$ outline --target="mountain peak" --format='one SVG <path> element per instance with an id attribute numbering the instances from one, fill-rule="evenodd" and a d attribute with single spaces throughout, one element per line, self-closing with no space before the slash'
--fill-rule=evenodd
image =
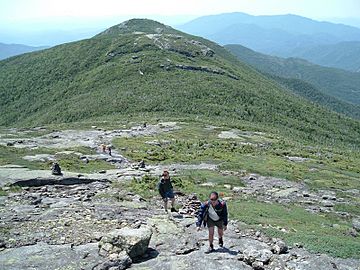
<path id="1" fill-rule="evenodd" d="M 113 35 L 125 34 L 136 33 L 158 34 L 163 33 L 178 33 L 178 31 L 168 26 L 153 20 L 147 19 L 142 19 L 134 18 L 136 19 L 131 19 L 123 22 L 117 25 L 111 27 L 96 36 Z"/>

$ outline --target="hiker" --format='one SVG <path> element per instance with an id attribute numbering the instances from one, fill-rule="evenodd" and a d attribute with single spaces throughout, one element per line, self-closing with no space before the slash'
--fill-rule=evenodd
<path id="1" fill-rule="evenodd" d="M 146 167 L 145 162 L 144 160 L 141 160 L 138 165 L 140 166 L 138 167 L 144 169 Z"/>
<path id="2" fill-rule="evenodd" d="M 161 196 L 164 202 L 165 213 L 166 212 L 168 212 L 167 208 L 168 206 L 168 199 L 172 200 L 171 201 L 171 212 L 177 212 L 174 206 L 175 204 L 175 200 L 173 191 L 173 187 L 170 179 L 169 172 L 165 170 L 164 169 L 162 176 L 158 185 L 158 189 Z"/>
<path id="3" fill-rule="evenodd" d="M 56 162 L 55 161 L 52 165 L 51 170 L 52 170 L 52 174 L 55 175 L 62 175 L 61 169 L 58 163 Z"/>
<path id="4" fill-rule="evenodd" d="M 215 226 L 218 228 L 219 246 L 223 248 L 223 235 L 225 230 L 227 229 L 228 219 L 227 205 L 224 200 L 219 199 L 219 196 L 217 192 L 214 191 L 210 193 L 209 200 L 201 205 L 200 212 L 198 216 L 198 221 L 196 222 L 197 230 L 200 230 L 202 223 L 206 226 L 207 225 L 209 233 L 209 248 L 207 253 L 214 251 L 214 247 L 213 245 Z"/>
<path id="5" fill-rule="evenodd" d="M 108 147 L 107 145 L 108 152 L 111 157 L 112 155 L 111 148 L 110 144 Z"/>
<path id="6" fill-rule="evenodd" d="M 101 146 L 102 152 L 106 152 L 106 145 L 105 144 L 101 144 Z"/>

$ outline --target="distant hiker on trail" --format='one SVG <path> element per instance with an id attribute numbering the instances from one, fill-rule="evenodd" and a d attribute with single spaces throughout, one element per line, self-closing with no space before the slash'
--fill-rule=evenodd
<path id="1" fill-rule="evenodd" d="M 51 170 L 53 175 L 62 175 L 61 169 L 58 163 L 56 162 L 55 161 L 52 165 Z"/>
<path id="2" fill-rule="evenodd" d="M 159 183 L 158 184 L 158 189 L 161 196 L 164 202 L 164 206 L 166 213 L 167 211 L 168 203 L 168 199 L 172 200 L 171 201 L 171 212 L 177 212 L 174 206 L 175 204 L 175 200 L 173 191 L 173 187 L 170 179 L 169 172 L 165 170 L 164 169 L 162 176 Z"/>
<path id="3" fill-rule="evenodd" d="M 110 144 L 108 147 L 107 145 L 108 152 L 111 157 L 112 155 L 111 148 Z"/>
<path id="4" fill-rule="evenodd" d="M 209 232 L 209 248 L 207 253 L 214 251 L 213 241 L 214 239 L 214 235 L 215 225 L 218 229 L 219 243 L 219 247 L 223 247 L 223 235 L 225 230 L 227 229 L 228 219 L 227 205 L 226 205 L 225 201 L 219 199 L 219 196 L 217 192 L 214 191 L 210 193 L 209 200 L 201 205 L 200 212 L 198 216 L 198 220 L 196 223 L 197 229 L 200 230 L 202 223 L 206 226 L 207 225 Z"/>
<path id="5" fill-rule="evenodd" d="M 106 152 L 106 145 L 105 144 L 101 144 L 101 147 L 100 145 L 102 152 Z"/>
<path id="6" fill-rule="evenodd" d="M 144 169 L 146 167 L 144 159 L 143 161 L 142 159 L 139 163 L 139 168 L 143 168 Z"/>

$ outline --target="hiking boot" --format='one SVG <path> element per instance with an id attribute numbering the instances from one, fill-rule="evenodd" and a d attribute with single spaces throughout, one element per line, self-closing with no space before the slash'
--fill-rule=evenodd
<path id="1" fill-rule="evenodd" d="M 205 253 L 208 254 L 215 251 L 213 244 L 210 244 L 209 248 L 208 249 Z"/>
<path id="2" fill-rule="evenodd" d="M 223 239 L 221 238 L 219 238 L 219 246 L 222 247 L 223 247 Z"/>
<path id="3" fill-rule="evenodd" d="M 171 212 L 177 212 L 177 211 L 173 206 L 171 209 Z"/>

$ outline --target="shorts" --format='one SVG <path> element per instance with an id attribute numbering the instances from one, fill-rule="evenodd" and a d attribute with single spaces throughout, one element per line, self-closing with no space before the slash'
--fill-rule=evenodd
<path id="1" fill-rule="evenodd" d="M 171 190 L 167 192 L 165 192 L 165 197 L 162 199 L 167 200 L 169 197 L 170 199 L 174 198 L 174 194 L 172 190 Z"/>
<path id="2" fill-rule="evenodd" d="M 207 222 L 207 226 L 208 228 L 216 226 L 217 227 L 220 229 L 224 228 L 223 227 L 223 220 L 219 219 L 218 221 L 214 221 L 210 218 L 208 216 Z"/>

